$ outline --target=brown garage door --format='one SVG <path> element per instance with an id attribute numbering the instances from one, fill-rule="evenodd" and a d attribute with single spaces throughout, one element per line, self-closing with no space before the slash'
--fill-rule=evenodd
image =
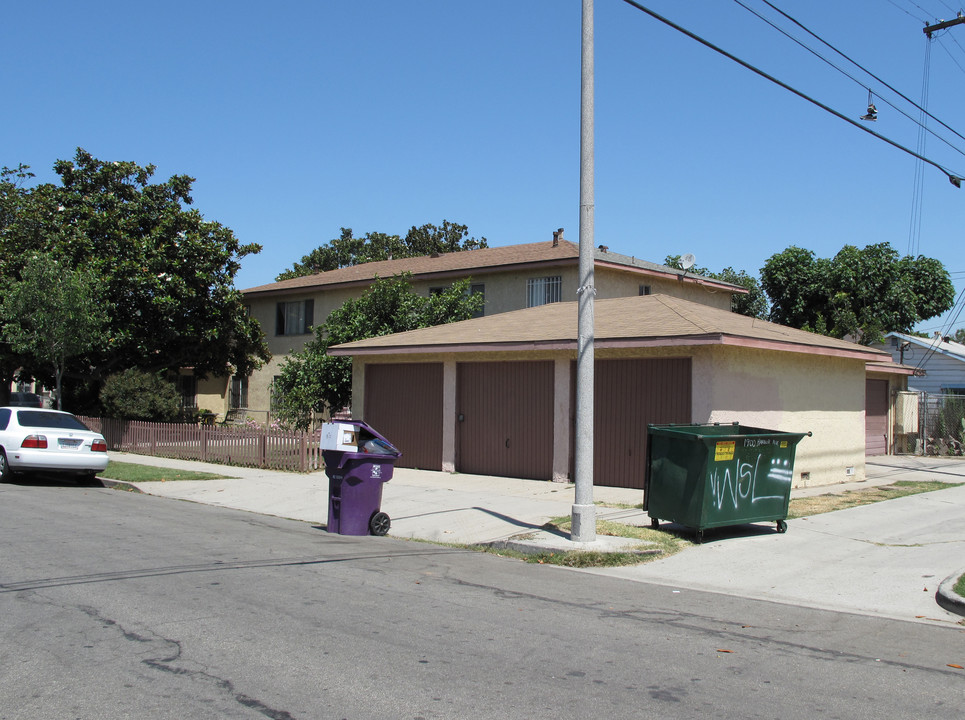
<path id="1" fill-rule="evenodd" d="M 866 411 L 865 418 L 866 440 L 866 455 L 870 456 L 883 455 L 887 454 L 888 391 L 888 380 L 866 379 Z"/>
<path id="2" fill-rule="evenodd" d="M 497 362 L 493 363 L 460 363 L 457 367 L 457 468 L 460 472 L 521 478 L 548 479 L 552 478 L 554 366 L 552 362 Z"/>
<path id="3" fill-rule="evenodd" d="M 691 358 L 598 360 L 595 365 L 594 424 L 594 485 L 643 489 L 646 467 L 647 425 L 651 423 L 691 423 Z"/>
<path id="4" fill-rule="evenodd" d="M 443 370 L 443 363 L 414 364 L 367 365 L 365 376 L 365 420 L 399 448 L 402 454 L 397 466 L 434 470 L 442 470 Z"/>

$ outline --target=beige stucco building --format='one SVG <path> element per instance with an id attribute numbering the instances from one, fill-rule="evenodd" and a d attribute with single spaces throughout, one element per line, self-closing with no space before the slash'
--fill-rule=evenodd
<path id="1" fill-rule="evenodd" d="M 599 299 L 595 305 L 595 369 L 594 483 L 642 488 L 649 423 L 732 423 L 794 433 L 811 432 L 798 446 L 793 485 L 806 486 L 861 480 L 864 476 L 868 424 L 866 387 L 870 376 L 884 382 L 889 395 L 905 386 L 907 373 L 879 350 L 769 323 L 683 298 L 657 295 Z M 353 357 L 353 416 L 369 421 L 403 450 L 402 465 L 440 470 L 559 480 L 573 477 L 577 307 L 571 301 L 341 345 L 329 352 Z"/>
<path id="2" fill-rule="evenodd" d="M 579 246 L 562 238 L 562 230 L 557 230 L 549 241 L 362 264 L 251 288 L 243 291 L 252 316 L 258 320 L 266 334 L 272 360 L 248 378 L 214 378 L 197 383 L 197 405 L 224 416 L 230 409 L 242 407 L 249 418 L 264 424 L 272 419 L 272 386 L 286 358 L 313 338 L 311 328 L 322 323 L 332 311 L 368 288 L 377 279 L 409 273 L 414 291 L 423 295 L 462 279 L 471 278 L 473 291 L 485 296 L 484 315 L 488 317 L 533 306 L 576 299 Z M 595 283 L 599 299 L 661 293 L 722 309 L 729 309 L 732 295 L 747 292 L 738 286 L 612 252 L 602 246 L 595 251 Z"/>

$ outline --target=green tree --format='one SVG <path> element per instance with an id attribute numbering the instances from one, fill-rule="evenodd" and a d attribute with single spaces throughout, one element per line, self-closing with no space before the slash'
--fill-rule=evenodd
<path id="1" fill-rule="evenodd" d="M 469 237 L 468 227 L 444 220 L 441 227 L 430 224 L 411 227 L 405 237 L 377 232 L 371 232 L 362 237 L 355 237 L 351 228 L 341 228 L 341 235 L 302 257 L 301 261 L 277 276 L 277 281 L 303 276 L 369 262 L 430 255 L 434 253 L 447 253 L 488 247 L 486 238 Z"/>
<path id="2" fill-rule="evenodd" d="M 96 279 L 89 272 L 69 269 L 48 256 L 36 255 L 26 260 L 20 279 L 4 278 L 2 285 L 3 298 L 0 302 L 0 317 L 4 338 L 14 352 L 22 354 L 28 366 L 46 369 L 54 380 L 58 409 L 62 408 L 62 379 L 69 362 L 107 343 L 106 330 L 108 317 L 96 290 Z"/>
<path id="3" fill-rule="evenodd" d="M 747 290 L 747 294 L 732 294 L 731 299 L 731 310 L 736 313 L 765 320 L 768 316 L 768 303 L 762 287 L 756 277 L 748 274 L 742 270 L 738 272 L 731 267 L 727 267 L 717 274 L 704 267 L 694 267 L 689 271 L 694 274 L 719 280 L 743 287 Z M 671 268 L 682 269 L 680 254 L 665 257 L 665 264 Z"/>
<path id="4" fill-rule="evenodd" d="M 915 324 L 941 314 L 953 306 L 954 290 L 947 271 L 939 261 L 922 256 L 901 256 L 886 242 L 859 248 L 847 244 L 833 259 L 817 259 L 813 252 L 793 246 L 767 260 L 761 274 L 762 285 L 771 301 L 770 319 L 775 322 L 840 338 L 849 336 L 866 345 L 879 341 L 887 331 L 909 332 Z"/>
<path id="5" fill-rule="evenodd" d="M 426 297 L 418 295 L 412 290 L 409 274 L 388 279 L 378 279 L 360 297 L 350 300 L 332 312 L 323 324 L 314 328 L 314 338 L 300 351 L 289 355 L 281 366 L 281 374 L 274 386 L 279 419 L 286 424 L 299 428 L 307 428 L 314 413 L 339 410 L 350 404 L 352 366 L 351 357 L 336 357 L 327 355 L 328 347 L 357 340 L 468 319 L 482 307 L 482 295 L 470 293 L 470 279 L 461 280 L 441 292 Z"/>
<path id="6" fill-rule="evenodd" d="M 23 165 L 14 170 L 4 169 L 0 182 L 0 275 L 19 278 L 25 258 L 40 252 L 55 258 L 65 267 L 84 270 L 96 277 L 104 301 L 111 309 L 107 343 L 86 353 L 83 364 L 88 376 L 101 379 L 119 369 L 137 367 L 152 371 L 192 367 L 198 376 L 248 373 L 270 357 L 262 330 L 246 311 L 242 296 L 233 283 L 240 259 L 261 249 L 257 244 L 242 245 L 228 227 L 206 219 L 192 206 L 192 177 L 177 174 L 164 182 L 151 182 L 156 168 L 128 162 L 103 162 L 79 148 L 73 161 L 59 160 L 53 165 L 61 183 L 24 187 L 29 175 Z M 4 371 L 14 360 L 0 363 Z"/>
<path id="7" fill-rule="evenodd" d="M 100 391 L 100 399 L 105 415 L 114 418 L 160 422 L 171 422 L 180 418 L 181 410 L 181 398 L 176 386 L 156 373 L 148 372 L 132 368 L 107 377 Z"/>
<path id="8" fill-rule="evenodd" d="M 965 328 L 960 328 L 956 330 L 956 331 L 953 337 L 953 341 L 960 344 L 965 344 Z"/>

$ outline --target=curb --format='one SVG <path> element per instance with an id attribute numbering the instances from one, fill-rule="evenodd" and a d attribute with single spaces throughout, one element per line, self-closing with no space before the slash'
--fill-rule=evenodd
<path id="1" fill-rule="evenodd" d="M 518 537 L 476 544 L 477 547 L 483 547 L 497 550 L 506 549 L 530 555 L 549 553 L 586 552 L 617 553 L 625 553 L 644 556 L 662 554 L 662 549 L 647 547 L 650 543 L 636 539 L 610 536 L 599 536 L 596 541 L 588 543 L 578 543 L 550 532 L 538 532 L 529 536 Z"/>
<path id="2" fill-rule="evenodd" d="M 936 602 L 944 609 L 950 612 L 960 615 L 965 616 L 965 598 L 954 592 L 954 587 L 962 575 L 965 574 L 965 570 L 961 570 L 949 576 L 942 581 L 936 593 Z"/>
<path id="3" fill-rule="evenodd" d="M 100 478 L 98 477 L 96 482 L 99 482 L 106 488 L 114 489 L 129 492 L 143 494 L 143 491 L 134 485 L 126 482 Z"/>

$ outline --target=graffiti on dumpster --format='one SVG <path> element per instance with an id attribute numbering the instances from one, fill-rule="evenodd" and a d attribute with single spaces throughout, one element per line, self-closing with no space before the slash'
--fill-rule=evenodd
<path id="1" fill-rule="evenodd" d="M 783 500 L 788 493 L 772 494 L 758 494 L 776 486 L 789 485 L 792 481 L 791 461 L 787 458 L 774 457 L 761 468 L 762 454 L 758 454 L 751 463 L 746 451 L 738 459 L 723 467 L 718 464 L 711 471 L 708 478 L 711 492 L 711 501 L 717 510 L 721 510 L 727 502 L 737 509 L 744 505 L 773 500 Z M 758 484 L 763 472 L 763 480 Z"/>

